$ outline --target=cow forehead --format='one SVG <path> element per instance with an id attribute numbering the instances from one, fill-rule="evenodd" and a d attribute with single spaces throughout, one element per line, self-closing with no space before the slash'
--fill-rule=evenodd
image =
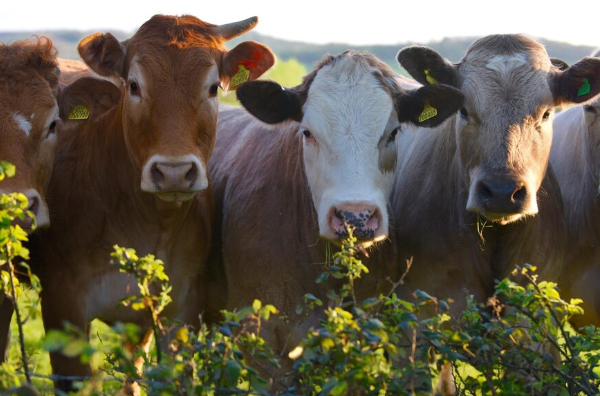
<path id="1" fill-rule="evenodd" d="M 372 135 L 377 138 L 383 133 L 393 111 L 394 107 L 390 92 L 383 87 L 380 80 L 376 77 L 377 69 L 363 64 L 359 64 L 348 59 L 323 67 L 317 74 L 309 89 L 307 99 L 304 106 L 304 115 L 303 122 L 307 127 L 314 128 L 315 132 L 330 135 L 340 133 L 347 135 L 354 134 Z"/>
<path id="2" fill-rule="evenodd" d="M 175 83 L 180 89 L 190 88 L 194 88 L 200 81 L 204 80 L 217 63 L 217 57 L 219 56 L 211 51 L 196 47 L 187 49 L 169 48 L 161 48 L 154 46 L 145 49 L 134 54 L 130 54 L 131 58 L 128 67 L 128 74 L 132 73 L 137 74 L 143 73 L 146 79 L 150 80 L 155 84 L 159 83 L 168 84 L 172 87 Z"/>

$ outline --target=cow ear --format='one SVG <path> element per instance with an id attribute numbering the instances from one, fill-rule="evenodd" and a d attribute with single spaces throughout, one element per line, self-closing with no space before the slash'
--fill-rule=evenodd
<path id="1" fill-rule="evenodd" d="M 270 81 L 251 81 L 240 86 L 237 92 L 237 96 L 242 104 L 250 113 L 263 122 L 270 124 L 274 124 L 289 120 L 301 121 L 302 117 L 302 111 L 300 95 L 294 91 L 286 89 L 277 83 Z"/>
<path id="2" fill-rule="evenodd" d="M 569 67 L 568 63 L 562 60 L 563 59 L 555 58 L 551 57 L 550 60 L 553 66 L 557 68 L 559 70 L 563 71 L 569 68 Z"/>
<path id="3" fill-rule="evenodd" d="M 123 73 L 123 68 L 125 57 L 126 47 L 121 43 L 110 33 L 96 33 L 86 37 L 78 44 L 78 51 L 81 57 L 90 68 L 100 75 L 105 76 L 116 76 L 121 77 Z"/>
<path id="4" fill-rule="evenodd" d="M 438 84 L 445 84 L 457 87 L 457 80 L 455 66 L 434 50 L 430 48 L 421 46 L 413 46 L 402 49 L 397 55 L 397 59 L 400 64 L 412 77 L 423 85 Z"/>
<path id="5" fill-rule="evenodd" d="M 251 41 L 247 41 L 239 44 L 225 55 L 221 71 L 220 72 L 222 81 L 229 86 L 229 89 L 235 90 L 243 83 L 250 80 L 255 80 L 272 67 L 275 61 L 275 57 L 268 47 L 256 42 Z"/>
<path id="6" fill-rule="evenodd" d="M 565 70 L 557 73 L 552 76 L 552 92 L 554 96 L 555 104 L 568 103 L 579 103 L 586 102 L 597 96 L 600 92 L 600 58 L 586 57 Z"/>
<path id="7" fill-rule="evenodd" d="M 424 86 L 420 88 L 399 94 L 396 100 L 396 106 L 400 122 L 409 122 L 421 127 L 435 127 L 457 112 L 464 105 L 464 96 L 461 91 L 453 87 L 446 85 L 437 84 L 433 85 Z"/>
<path id="8" fill-rule="evenodd" d="M 84 122 L 88 122 L 96 120 L 119 104 L 121 93 L 119 88 L 109 81 L 91 77 L 83 77 L 62 89 L 59 98 L 60 117 L 64 125 L 71 125 Z"/>

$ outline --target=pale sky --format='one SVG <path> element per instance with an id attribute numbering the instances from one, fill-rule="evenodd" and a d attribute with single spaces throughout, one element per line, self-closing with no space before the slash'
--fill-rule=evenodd
<path id="1" fill-rule="evenodd" d="M 317 43 L 341 42 L 351 44 L 388 44 L 437 40 L 446 37 L 482 36 L 497 33 L 521 33 L 571 43 L 600 47 L 600 0 L 570 1 L 496 0 L 413 0 L 407 1 L 353 0 L 339 1 L 317 0 L 276 1 L 256 0 L 160 0 L 133 1 L 121 0 L 66 1 L 62 0 L 0 0 L 0 31 L 35 31 L 63 29 L 106 31 L 113 29 L 132 32 L 153 15 L 158 13 L 175 15 L 192 14 L 210 23 L 221 24 L 243 19 L 255 15 L 259 17 L 258 32 L 280 38 Z"/>

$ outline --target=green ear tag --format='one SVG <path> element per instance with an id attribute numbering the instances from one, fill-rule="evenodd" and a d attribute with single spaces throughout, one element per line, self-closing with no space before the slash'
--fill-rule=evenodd
<path id="1" fill-rule="evenodd" d="M 80 105 L 75 106 L 71 111 L 68 117 L 69 120 L 84 120 L 88 119 L 90 114 L 90 110 L 84 105 L 80 104 Z"/>
<path id="2" fill-rule="evenodd" d="M 438 113 L 437 109 L 436 109 L 430 105 L 429 101 L 425 101 L 424 109 L 422 113 L 420 114 L 419 118 L 419 122 L 423 122 L 436 116 Z"/>
<path id="3" fill-rule="evenodd" d="M 591 89 L 591 86 L 589 82 L 588 78 L 583 78 L 583 80 L 582 84 L 579 89 L 577 93 L 577 96 L 583 96 L 589 93 Z"/>
<path id="4" fill-rule="evenodd" d="M 425 73 L 425 77 L 428 83 L 433 85 L 438 83 L 436 79 L 430 75 L 430 73 L 429 69 L 427 69 L 423 72 Z"/>
<path id="5" fill-rule="evenodd" d="M 239 65 L 238 68 L 238 72 L 231 78 L 230 83 L 230 87 L 234 87 L 243 83 L 249 80 L 250 71 L 243 66 L 244 65 Z"/>

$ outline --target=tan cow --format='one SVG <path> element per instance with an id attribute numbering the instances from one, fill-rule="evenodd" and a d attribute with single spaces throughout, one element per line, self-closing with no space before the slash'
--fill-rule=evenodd
<path id="1" fill-rule="evenodd" d="M 54 171 L 48 192 L 53 226 L 41 236 L 34 258 L 44 288 L 42 312 L 46 329 L 62 328 L 64 320 L 84 329 L 95 317 L 110 323 L 117 321 L 132 322 L 149 329 L 148 316 L 119 305 L 120 300 L 137 289 L 136 282 L 109 263 L 113 244 L 134 248 L 140 255 L 153 254 L 163 261 L 172 286 L 172 302 L 165 311 L 166 317 L 192 324 L 199 323 L 198 316 L 204 309 L 206 259 L 211 243 L 213 204 L 206 164 L 211 155 L 215 141 L 219 87 L 257 78 L 273 64 L 274 57 L 267 47 L 254 42 L 244 42 L 227 52 L 225 42 L 253 28 L 257 22 L 257 17 L 219 27 L 190 16 L 179 17 L 156 15 L 144 24 L 130 39 L 120 43 L 111 33 L 98 33 L 85 38 L 79 44 L 79 53 L 90 68 L 101 76 L 122 78 L 124 85 L 119 106 L 98 122 L 61 134 Z M 59 354 L 51 354 L 53 373 L 60 375 L 87 375 L 90 368 Z M 54 383 L 59 389 L 68 390 L 73 384 L 59 380 Z"/>
<path id="2" fill-rule="evenodd" d="M 455 301 L 455 312 L 462 311 L 467 293 L 474 294 L 480 301 L 491 295 L 495 280 L 509 275 L 515 265 L 537 264 L 541 279 L 556 279 L 562 267 L 565 244 L 564 221 L 560 192 L 552 167 L 548 166 L 552 135 L 554 105 L 587 101 L 600 93 L 600 60 L 587 58 L 564 70 L 555 67 L 542 45 L 523 35 L 495 35 L 482 38 L 471 45 L 461 62 L 453 65 L 431 49 L 424 47 L 408 47 L 398 54 L 399 63 L 420 83 L 440 82 L 458 87 L 465 94 L 465 106 L 452 121 L 435 130 L 419 132 L 396 178 L 392 201 L 401 264 L 412 257 L 414 270 L 409 273 L 406 281 L 409 291 L 419 288 L 441 297 L 452 297 Z M 589 79 L 592 89 L 578 96 L 582 84 Z"/>
<path id="3" fill-rule="evenodd" d="M 569 244 L 566 261 L 559 285 L 567 298 L 583 298 L 584 316 L 574 316 L 573 321 L 578 327 L 592 324 L 600 327 L 600 292 L 598 286 L 600 279 L 600 203 L 598 199 L 600 170 L 600 100 L 596 99 L 583 105 L 572 107 L 558 114 L 554 121 L 554 137 L 550 159 L 560 185 L 565 209 Z M 600 58 L 600 49 L 592 55 Z M 589 85 L 599 82 L 589 79 Z"/>
<path id="4" fill-rule="evenodd" d="M 345 222 L 355 227 L 355 234 L 365 246 L 387 237 L 389 217 L 386 206 L 397 161 L 396 139 L 408 123 L 430 126 L 438 125 L 462 106 L 462 95 L 455 88 L 439 85 L 407 90 L 399 86 L 394 71 L 372 55 L 350 51 L 323 59 L 299 86 L 286 90 L 274 82 L 258 81 L 245 84 L 238 91 L 238 97 L 247 110 L 230 108 L 220 112 L 217 144 L 210 166 L 215 192 L 218 222 L 221 227 L 223 268 L 227 278 L 228 308 L 247 306 L 256 298 L 276 306 L 288 320 L 271 319 L 263 328 L 263 336 L 275 351 L 285 356 L 317 322 L 319 313 L 305 320 L 295 312 L 307 292 L 326 300 L 326 291 L 332 286 L 315 283 L 326 261 L 324 240 L 336 241 L 346 235 Z M 437 108 L 438 115 L 419 120 L 427 106 Z M 267 126 L 253 119 L 252 115 L 265 122 L 276 126 Z M 284 370 L 289 367 L 289 361 L 283 361 Z M 381 283 L 389 284 L 382 275 Z"/>
<path id="5" fill-rule="evenodd" d="M 38 228 L 47 228 L 50 223 L 49 213 L 45 197 L 53 166 L 58 130 L 66 124 L 85 121 L 71 121 L 67 118 L 73 108 L 73 99 L 90 109 L 89 119 L 99 117 L 117 102 L 120 95 L 118 90 L 106 82 L 89 78 L 83 79 L 69 86 L 59 85 L 59 77 L 60 71 L 57 66 L 57 52 L 49 38 L 41 37 L 6 45 L 0 43 L 0 160 L 10 162 L 16 166 L 16 175 L 12 178 L 7 178 L 0 182 L 0 194 L 22 192 L 29 200 L 29 210 L 34 214 Z M 5 358 L 13 308 L 11 299 L 0 300 L 0 360 Z M 18 223 L 28 232 L 33 231 L 33 222 L 28 218 Z M 60 116 L 67 114 L 62 123 Z"/>
<path id="6" fill-rule="evenodd" d="M 412 291 L 420 289 L 441 298 L 453 298 L 453 316 L 461 315 L 466 303 L 466 296 L 471 293 L 479 301 L 484 301 L 494 292 L 495 280 L 507 277 L 517 265 L 532 264 L 537 266 L 540 279 L 556 280 L 563 266 L 566 240 L 564 216 L 559 186 L 549 161 L 552 138 L 552 123 L 555 105 L 588 101 L 600 92 L 600 59 L 585 58 L 569 68 L 559 61 L 555 67 L 542 45 L 523 35 L 493 35 L 474 41 L 459 64 L 452 64 L 430 48 L 414 46 L 403 49 L 398 55 L 398 61 L 421 84 L 445 83 L 459 88 L 465 96 L 465 105 L 454 119 L 437 129 L 418 133 L 397 175 L 391 201 L 394 217 L 395 245 L 399 253 L 398 262 L 403 271 L 409 258 L 413 263 L 401 291 L 404 298 L 409 298 Z M 585 81 L 591 82 L 591 90 L 580 93 Z"/>

